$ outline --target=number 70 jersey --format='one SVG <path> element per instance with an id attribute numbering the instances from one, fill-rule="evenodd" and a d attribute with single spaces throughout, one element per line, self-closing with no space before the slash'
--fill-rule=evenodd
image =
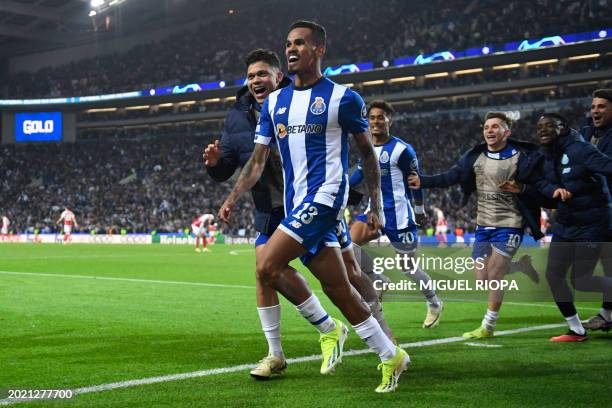
<path id="1" fill-rule="evenodd" d="M 304 88 L 297 88 L 292 84 L 270 94 L 264 103 L 255 134 L 255 143 L 267 145 L 277 144 L 282 161 L 284 180 L 284 204 L 286 214 L 304 202 L 315 202 L 337 209 L 339 213 L 345 207 L 348 196 L 348 133 L 356 134 L 367 132 L 366 107 L 361 97 L 355 92 L 326 78 L 321 78 L 312 86 Z"/>

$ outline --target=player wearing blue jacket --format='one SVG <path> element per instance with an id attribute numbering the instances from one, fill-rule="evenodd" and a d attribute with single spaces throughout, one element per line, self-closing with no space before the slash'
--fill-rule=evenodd
<path id="1" fill-rule="evenodd" d="M 612 157 L 612 89 L 598 89 L 592 93 L 592 101 L 590 111 L 591 116 L 588 124 L 581 131 L 587 141 L 589 141 L 599 149 L 603 153 Z M 590 317 L 584 325 L 585 329 L 609 331 L 612 327 L 612 298 L 604 298 L 601 309 L 597 315 Z M 608 233 L 605 243 L 602 246 L 600 256 L 605 276 L 612 277 L 612 228 Z M 608 191 L 612 188 L 612 177 L 608 176 L 606 180 Z"/>
<path id="2" fill-rule="evenodd" d="M 587 336 L 576 311 L 573 293 L 567 282 L 567 271 L 571 267 L 571 282 L 576 290 L 591 292 L 602 292 L 605 299 L 612 299 L 612 277 L 593 276 L 595 266 L 599 258 L 602 244 L 609 231 L 609 213 L 610 197 L 605 184 L 597 175 L 612 176 L 612 159 L 584 140 L 578 132 L 570 128 L 567 119 L 557 114 L 549 113 L 543 115 L 537 123 L 537 133 L 544 150 L 545 160 L 543 167 L 544 176 L 549 186 L 540 189 L 547 197 L 554 197 L 559 188 L 563 190 L 562 201 L 558 202 L 556 218 L 553 227 L 553 236 L 549 250 L 546 276 L 554 298 L 570 329 L 566 334 L 550 338 L 554 342 L 574 342 L 586 340 Z"/>

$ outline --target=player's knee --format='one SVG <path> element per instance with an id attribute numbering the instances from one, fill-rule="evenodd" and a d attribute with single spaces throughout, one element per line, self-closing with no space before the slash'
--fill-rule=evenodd
<path id="1" fill-rule="evenodd" d="M 256 261 L 256 271 L 257 279 L 267 285 L 271 284 L 277 280 L 280 273 L 279 269 L 272 260 L 266 257 L 259 257 Z"/>
<path id="2" fill-rule="evenodd" d="M 574 278 L 570 280 L 573 288 L 578 291 L 583 291 L 587 292 L 592 290 L 593 286 L 590 277 L 587 277 L 583 278 Z"/>
<path id="3" fill-rule="evenodd" d="M 357 262 L 353 259 L 349 260 L 345 260 L 344 262 L 346 269 L 348 278 L 351 283 L 356 282 L 358 278 L 359 279 L 361 275 L 361 271 Z"/>

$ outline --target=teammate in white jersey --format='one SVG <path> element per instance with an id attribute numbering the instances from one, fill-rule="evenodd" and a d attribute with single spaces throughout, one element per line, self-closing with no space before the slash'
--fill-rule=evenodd
<path id="1" fill-rule="evenodd" d="M 1 229 L 0 234 L 2 241 L 7 241 L 9 238 L 8 233 L 9 235 L 9 230 L 10 222 L 9 218 L 5 215 L 3 215 L 2 218 L 2 225 Z"/>
<path id="2" fill-rule="evenodd" d="M 375 100 L 368 106 L 368 120 L 381 175 L 381 195 L 383 210 L 382 233 L 386 235 L 397 253 L 409 255 L 409 259 L 415 259 L 418 242 L 417 232 L 418 228 L 416 216 L 424 217 L 423 194 L 422 190 L 409 191 L 407 179 L 411 173 L 419 171 L 418 161 L 415 151 L 411 145 L 389 134 L 394 110 L 390 104 L 383 100 Z M 431 277 L 419 267 L 410 267 L 405 273 L 421 290 L 427 301 L 427 314 L 422 328 L 432 328 L 439 324 L 444 305 L 430 285 Z M 372 203 L 371 199 L 366 214 L 359 215 L 351 228 L 351 239 L 360 246 L 380 236 L 380 231 L 368 228 L 366 216 Z M 363 181 L 363 172 L 359 166 L 350 178 L 351 188 Z M 410 197 L 414 197 L 415 209 L 411 204 Z"/>
<path id="3" fill-rule="evenodd" d="M 67 208 L 66 207 L 55 224 L 58 225 L 63 221 L 63 227 L 64 235 L 63 242 L 64 244 L 72 242 L 72 237 L 71 235 L 73 227 L 78 228 L 78 224 L 74 213 Z"/>
<path id="4" fill-rule="evenodd" d="M 193 220 L 191 225 L 192 231 L 195 236 L 195 251 L 198 252 L 211 252 L 207 247 L 207 233 L 208 227 L 212 224 L 214 220 L 214 216 L 211 214 L 204 214 L 198 216 Z M 199 246 L 200 238 L 202 241 L 202 249 L 200 250 Z"/>
<path id="5" fill-rule="evenodd" d="M 239 196 L 250 189 L 262 174 L 271 144 L 276 144 L 281 155 L 285 185 L 284 196 L 286 217 L 270 238 L 257 261 L 257 273 L 294 304 L 305 318 L 320 328 L 323 353 L 322 374 L 328 373 L 340 362 L 343 344 L 349 329 L 340 321 L 329 317 L 323 310 L 318 300 L 301 276 L 287 268 L 289 262 L 299 257 L 302 261 L 321 282 L 323 290 L 354 327 L 358 335 L 379 354 L 382 361 L 383 380 L 376 392 L 389 392 L 396 390 L 400 373 L 407 367 L 409 360 L 407 353 L 394 345 L 384 332 L 359 294 L 349 283 L 340 252 L 336 231 L 348 198 L 348 133 L 352 133 L 362 155 L 367 183 L 375 202 L 369 215 L 369 222 L 377 227 L 380 208 L 378 199 L 380 176 L 367 128 L 365 105 L 359 95 L 321 76 L 321 61 L 326 49 L 324 27 L 312 22 L 300 21 L 292 25 L 287 38 L 285 52 L 288 62 L 289 73 L 296 74 L 294 84 L 269 94 L 262 108 L 259 125 L 256 130 L 256 145 L 250 160 L 244 167 L 234 188 L 219 211 L 219 216 L 224 222 L 229 222 L 232 209 Z"/>

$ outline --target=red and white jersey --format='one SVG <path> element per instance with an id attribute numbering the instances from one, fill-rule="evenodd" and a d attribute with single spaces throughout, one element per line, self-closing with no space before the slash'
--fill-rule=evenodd
<path id="1" fill-rule="evenodd" d="M 2 216 L 2 229 L 8 229 L 9 225 L 10 225 L 10 221 L 6 216 Z"/>
<path id="2" fill-rule="evenodd" d="M 548 213 L 543 208 L 541 209 L 540 226 L 541 231 L 544 235 L 547 232 L 549 224 L 549 218 L 550 220 Z"/>
<path id="3" fill-rule="evenodd" d="M 445 218 L 444 214 L 439 208 L 434 209 L 434 210 L 436 218 L 437 219 L 436 226 L 447 226 L 447 222 Z"/>
<path id="4" fill-rule="evenodd" d="M 549 220 L 549 217 L 547 212 L 543 209 L 541 209 L 541 214 L 540 223 L 541 227 L 546 227 Z"/>
<path id="5" fill-rule="evenodd" d="M 201 227 L 206 226 L 211 224 L 215 217 L 211 214 L 205 214 L 200 216 L 199 216 L 192 221 L 192 226 Z"/>
<path id="6" fill-rule="evenodd" d="M 65 226 L 71 226 L 75 223 L 76 219 L 74 214 L 72 211 L 68 210 L 64 210 L 60 216 L 60 220 L 63 220 Z"/>

